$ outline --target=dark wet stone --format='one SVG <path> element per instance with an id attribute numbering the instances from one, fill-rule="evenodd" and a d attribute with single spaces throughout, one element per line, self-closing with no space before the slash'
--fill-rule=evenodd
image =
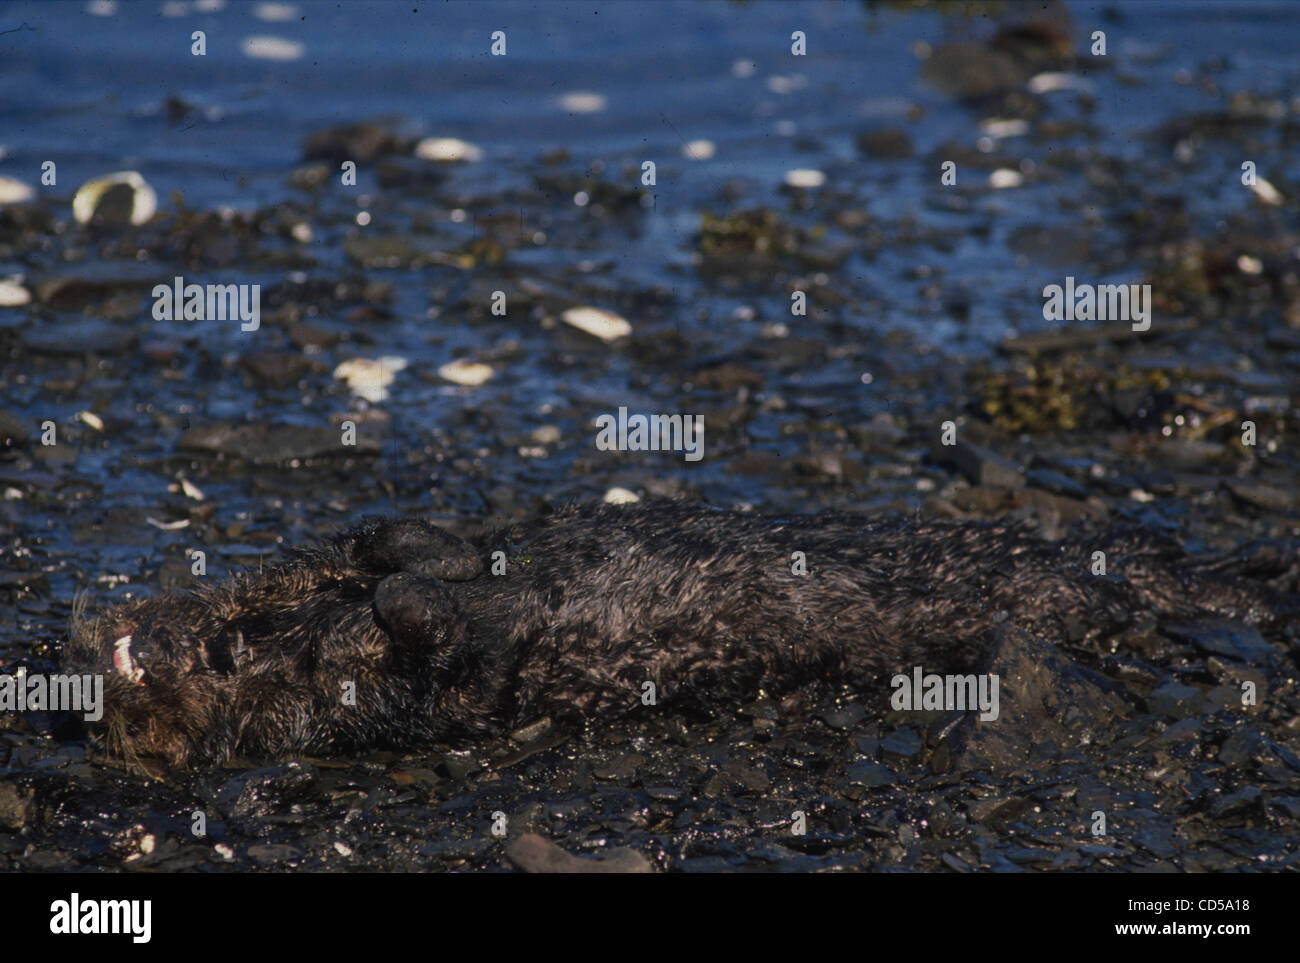
<path id="1" fill-rule="evenodd" d="M 1160 736 L 1159 741 L 1163 744 L 1173 744 L 1184 741 L 1193 737 L 1198 733 L 1201 723 L 1199 716 L 1183 719 L 1167 728 Z"/>
<path id="2" fill-rule="evenodd" d="M 896 775 L 884 765 L 868 761 L 861 761 L 850 766 L 847 771 L 848 780 L 850 784 L 871 788 L 894 785 L 897 781 Z"/>
<path id="3" fill-rule="evenodd" d="M 1123 850 L 1113 846 L 1104 844 L 1097 843 L 1095 844 L 1087 844 L 1079 846 L 1079 852 L 1084 855 L 1102 858 L 1114 857 L 1123 855 Z"/>
<path id="4" fill-rule="evenodd" d="M 1014 819 L 1027 809 L 1030 802 L 1029 798 L 1018 796 L 995 796 L 975 801 L 968 807 L 968 816 L 974 822 L 984 824 L 998 824 Z"/>
<path id="5" fill-rule="evenodd" d="M 1086 502 L 1063 496 L 1027 488 L 1014 490 L 1012 498 L 1015 504 L 1033 506 L 1041 515 L 1049 514 L 1061 523 L 1068 524 L 1081 521 L 1106 521 L 1109 515 L 1104 505 L 1098 501 Z"/>
<path id="6" fill-rule="evenodd" d="M 1147 814 L 1149 818 L 1146 824 L 1131 837 L 1137 845 L 1160 859 L 1171 859 L 1177 854 L 1178 850 L 1174 843 L 1175 828 L 1171 822 L 1155 818 L 1153 814 Z"/>
<path id="7" fill-rule="evenodd" d="M 310 134 L 303 143 L 303 160 L 328 160 L 336 165 L 349 160 L 362 164 L 368 164 L 383 156 L 409 152 L 413 146 L 412 140 L 399 137 L 390 130 L 377 124 L 365 122 L 328 127 Z"/>
<path id="8" fill-rule="evenodd" d="M 510 737 L 517 742 L 527 744 L 535 741 L 550 733 L 554 724 L 548 716 L 511 732 Z"/>
<path id="9" fill-rule="evenodd" d="M 350 237 L 344 241 L 344 251 L 350 259 L 363 267 L 377 269 L 409 267 L 421 252 L 409 239 L 399 236 L 373 236 L 367 235 Z"/>
<path id="10" fill-rule="evenodd" d="M 893 450 L 907 438 L 907 430 L 897 423 L 895 418 L 887 413 L 882 413 L 873 417 L 868 423 L 850 427 L 850 433 L 860 446 L 869 450 Z"/>
<path id="11" fill-rule="evenodd" d="M 1108 655 L 1101 661 L 1101 667 L 1106 674 L 1127 682 L 1140 682 L 1150 686 L 1154 686 L 1164 679 L 1165 673 L 1161 670 L 1139 659 L 1116 655 Z"/>
<path id="12" fill-rule="evenodd" d="M 136 262 L 93 262 L 85 265 L 78 265 L 66 273 L 42 279 L 35 287 L 36 296 L 42 305 L 57 311 L 77 311 L 96 306 L 117 294 L 130 293 L 143 297 L 157 284 L 171 281 L 157 266 Z"/>
<path id="13" fill-rule="evenodd" d="M 389 779 L 395 784 L 401 786 L 419 785 L 429 787 L 436 786 L 441 780 L 437 773 L 430 769 L 414 768 L 391 771 L 387 774 Z"/>
<path id="14" fill-rule="evenodd" d="M 78 355 L 91 354 L 118 355 L 128 350 L 138 340 L 134 328 L 129 324 L 91 320 L 69 323 L 43 323 L 24 329 L 21 335 L 22 346 L 36 353 L 54 355 Z"/>
<path id="15" fill-rule="evenodd" d="M 1049 862 L 1057 855 L 1056 851 L 1032 847 L 1016 846 L 1011 846 L 1002 851 L 1002 855 L 1016 864 L 1033 864 Z"/>
<path id="16" fill-rule="evenodd" d="M 921 74 L 924 80 L 944 94 L 964 99 L 974 99 L 988 96 L 1022 86 L 1028 79 L 1028 72 L 1012 57 L 976 43 L 952 43 L 937 46 L 923 65 Z"/>
<path id="17" fill-rule="evenodd" d="M 550 841 L 536 834 L 526 833 L 512 840 L 506 847 L 506 856 L 517 868 L 530 873 L 645 873 L 654 871 L 652 865 L 640 853 L 628 848 L 610 849 L 599 858 L 584 858 L 571 855 Z"/>
<path id="18" fill-rule="evenodd" d="M 1131 324 L 1103 325 L 1092 327 L 1077 326 L 1064 330 L 1043 331 L 1007 339 L 1002 344 L 1002 350 L 1009 352 L 1056 352 L 1080 349 L 1107 342 L 1124 342 L 1158 334 L 1165 335 L 1193 329 L 1197 323 L 1189 319 L 1172 319 L 1151 327 L 1145 331 L 1134 331 Z"/>
<path id="19" fill-rule="evenodd" d="M 1268 511 L 1289 513 L 1296 508 L 1296 497 L 1292 491 L 1261 483 L 1239 480 L 1232 480 L 1225 483 L 1230 492 L 1237 498 L 1249 504 Z"/>
<path id="20" fill-rule="evenodd" d="M 1239 816 L 1253 809 L 1259 810 L 1262 816 L 1263 793 L 1259 786 L 1247 786 L 1235 792 L 1223 796 L 1215 801 L 1210 808 L 1210 814 L 1217 819 L 1227 819 Z"/>
<path id="21" fill-rule="evenodd" d="M 635 775 L 637 768 L 645 762 L 645 757 L 637 754 L 628 754 L 609 764 L 593 768 L 592 772 L 597 778 L 609 780 L 624 781 L 630 779 Z"/>
<path id="22" fill-rule="evenodd" d="M 288 182 L 290 186 L 298 190 L 313 192 L 320 190 L 330 178 L 336 169 L 326 164 L 307 164 L 294 170 L 290 175 Z"/>
<path id="23" fill-rule="evenodd" d="M 1262 745 L 1263 739 L 1257 731 L 1241 728 L 1234 731 L 1224 742 L 1220 748 L 1218 755 L 1218 761 L 1226 765 L 1237 766 L 1251 759 Z"/>
<path id="24" fill-rule="evenodd" d="M 698 388 L 732 392 L 742 387 L 756 388 L 761 386 L 764 381 L 763 375 L 751 367 L 731 362 L 727 362 L 700 370 L 691 376 L 691 380 Z"/>
<path id="25" fill-rule="evenodd" d="M 1225 619 L 1206 618 L 1190 622 L 1160 623 L 1162 631 L 1180 641 L 1194 645 L 1202 651 L 1250 663 L 1271 663 L 1278 658 L 1279 652 L 1263 638 L 1258 629 L 1248 623 Z"/>
<path id="26" fill-rule="evenodd" d="M 1054 470 L 1042 468 L 1037 468 L 1027 471 L 1026 480 L 1036 488 L 1067 496 L 1074 499 L 1083 499 L 1088 497 L 1089 492 L 1086 487 L 1065 475 Z"/>
<path id="27" fill-rule="evenodd" d="M 821 452 L 795 460 L 795 467 L 800 473 L 848 482 L 859 482 L 865 479 L 866 471 L 862 464 L 855 459 L 838 452 Z"/>
<path id="28" fill-rule="evenodd" d="M 728 767 L 729 773 L 741 789 L 750 792 L 765 792 L 771 787 L 771 780 L 765 772 L 758 768 L 741 764 L 734 764 Z"/>
<path id="29" fill-rule="evenodd" d="M 831 729 L 842 730 L 850 728 L 866 718 L 866 711 L 862 706 L 856 703 L 850 703 L 822 712 L 819 716 Z"/>
<path id="30" fill-rule="evenodd" d="M 310 373 L 323 370 L 324 366 L 300 355 L 287 352 L 271 351 L 263 351 L 242 357 L 240 364 L 261 384 L 272 387 L 286 387 L 295 383 Z"/>
<path id="31" fill-rule="evenodd" d="M 496 850 L 500 844 L 495 840 L 481 835 L 462 839 L 455 838 L 420 842 L 417 847 L 418 855 L 425 859 L 432 858 L 440 859 L 446 862 L 457 862 L 481 858 Z"/>
<path id="32" fill-rule="evenodd" d="M 217 425 L 194 427 L 183 433 L 178 444 L 181 449 L 213 452 L 259 464 L 280 463 L 294 460 L 376 454 L 382 449 L 380 441 L 367 435 L 359 427 L 355 446 L 343 446 L 341 432 L 332 429 L 280 424 L 252 424 L 248 425 Z"/>
<path id="33" fill-rule="evenodd" d="M 987 516 L 1001 515 L 1009 506 L 1009 491 L 1005 488 L 975 485 L 960 489 L 954 493 L 952 502 L 961 512 Z"/>
<path id="34" fill-rule="evenodd" d="M 8 411 L 0 410 L 0 448 L 26 444 L 30 437 L 31 430 L 25 418 Z"/>
<path id="35" fill-rule="evenodd" d="M 446 180 L 446 176 L 437 166 L 415 158 L 390 157 L 379 161 L 375 170 L 377 179 L 381 187 L 388 189 L 395 188 L 420 188 L 428 190 L 436 188 Z"/>
<path id="36" fill-rule="evenodd" d="M 466 750 L 448 752 L 443 755 L 443 764 L 452 778 L 463 782 L 470 776 L 482 769 L 482 765 L 473 752 Z"/>
<path id="37" fill-rule="evenodd" d="M 1037 761 L 1054 746 L 1062 751 L 1086 742 L 1105 745 L 1116 734 L 1116 724 L 1130 714 L 1121 686 L 1065 657 L 1058 648 L 1014 626 L 1005 626 L 996 633 L 983 670 L 999 676 L 999 717 L 992 721 L 976 721 L 974 712 L 953 734 L 954 764 L 960 768 L 972 767 L 1005 769 L 1028 762 L 1037 753 Z"/>
<path id="38" fill-rule="evenodd" d="M 880 752 L 902 759 L 909 759 L 918 755 L 923 747 L 923 740 L 921 734 L 910 727 L 903 726 L 881 739 L 880 744 Z"/>
<path id="39" fill-rule="evenodd" d="M 1021 468 L 1014 462 L 984 447 L 959 438 L 954 445 L 939 445 L 931 449 L 931 456 L 937 463 L 955 466 L 975 485 L 1013 488 L 1022 486 L 1024 480 Z"/>
<path id="40" fill-rule="evenodd" d="M 248 847 L 247 854 L 251 859 L 260 864 L 271 865 L 291 863 L 301 860 L 303 855 L 301 850 L 291 845 L 267 843 L 257 843 Z"/>
<path id="41" fill-rule="evenodd" d="M 1270 799 L 1269 804 L 1279 810 L 1292 820 L 1300 819 L 1300 796 L 1280 796 Z"/>
<path id="42" fill-rule="evenodd" d="M 300 322 L 290 326 L 288 330 L 289 337 L 293 344 L 301 349 L 314 348 L 326 349 L 335 346 L 344 339 L 346 332 L 325 325 L 306 322 Z"/>
<path id="43" fill-rule="evenodd" d="M 647 795 L 656 800 L 668 802 L 674 802 L 679 801 L 684 798 L 686 794 L 684 790 L 673 787 L 650 787 L 645 790 Z"/>
<path id="44" fill-rule="evenodd" d="M 856 142 L 859 151 L 866 156 L 886 160 L 899 160 L 911 157 L 914 152 L 912 140 L 906 131 L 894 127 L 861 132 L 858 136 Z"/>
<path id="45" fill-rule="evenodd" d="M 12 589 L 48 586 L 48 578 L 46 573 L 38 570 L 14 570 L 6 568 L 0 568 L 0 587 Z"/>
<path id="46" fill-rule="evenodd" d="M 228 781 L 216 790 L 215 799 L 220 809 L 235 818 L 247 820 L 267 817 L 287 809 L 293 802 L 307 798 L 312 792 L 318 777 L 318 770 L 312 765 L 295 761 L 289 761 L 275 766 L 243 773 Z"/>
<path id="47" fill-rule="evenodd" d="M 1179 719 L 1199 714 L 1204 701 L 1204 692 L 1199 688 L 1170 680 L 1151 692 L 1150 703 L 1151 712 L 1158 715 Z"/>
<path id="48" fill-rule="evenodd" d="M 24 790 L 11 781 L 0 781 L 0 827 L 11 830 L 21 829 L 26 822 L 28 811 L 34 795 L 34 790 Z"/>
<path id="49" fill-rule="evenodd" d="M 945 853 L 940 856 L 941 862 L 946 866 L 956 872 L 963 873 L 968 873 L 972 871 L 971 865 L 952 853 Z"/>

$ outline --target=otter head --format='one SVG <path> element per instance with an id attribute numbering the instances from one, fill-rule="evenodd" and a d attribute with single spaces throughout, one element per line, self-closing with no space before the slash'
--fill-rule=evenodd
<path id="1" fill-rule="evenodd" d="M 101 719 L 93 725 L 92 739 L 110 754 L 136 764 L 144 757 L 156 759 L 170 767 L 184 767 L 200 751 L 210 731 L 217 689 L 195 669 L 186 638 L 165 636 L 152 617 L 160 605 L 176 599 L 136 602 L 100 618 L 89 621 L 74 613 L 68 660 L 79 672 L 100 675 L 105 683 Z"/>

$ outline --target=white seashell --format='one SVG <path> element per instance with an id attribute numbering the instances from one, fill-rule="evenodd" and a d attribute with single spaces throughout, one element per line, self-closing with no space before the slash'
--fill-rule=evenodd
<path id="1" fill-rule="evenodd" d="M 1262 202 L 1275 206 L 1281 205 L 1284 199 L 1280 192 L 1269 181 L 1257 177 L 1254 184 L 1250 185 L 1251 189 Z"/>
<path id="2" fill-rule="evenodd" d="M 713 142 L 706 139 L 698 139 L 683 145 L 682 154 L 686 159 L 701 161 L 713 158 L 716 153 L 716 146 Z"/>
<path id="3" fill-rule="evenodd" d="M 480 161 L 484 158 L 484 151 L 478 146 L 463 140 L 447 137 L 431 137 L 422 139 L 416 146 L 414 155 L 423 160 L 445 163 L 465 162 L 470 163 Z"/>
<path id="4" fill-rule="evenodd" d="M 241 50 L 245 56 L 254 59 L 287 62 L 302 59 L 305 53 L 305 44 L 284 38 L 266 35 L 247 36 L 241 43 Z"/>
<path id="5" fill-rule="evenodd" d="M 0 204 L 11 204 L 27 202 L 35 196 L 35 190 L 28 184 L 8 177 L 0 176 Z"/>
<path id="6" fill-rule="evenodd" d="M 995 189 L 1005 189 L 1019 187 L 1024 183 L 1024 177 L 1020 172 L 1007 168 L 1001 168 L 989 173 L 989 186 Z"/>
<path id="7" fill-rule="evenodd" d="M 478 386 L 483 384 L 494 375 L 494 370 L 490 365 L 479 362 L 474 362 L 458 359 L 443 365 L 438 370 L 439 376 L 454 383 L 467 386 Z"/>
<path id="8" fill-rule="evenodd" d="M 632 330 L 631 325 L 621 316 L 605 310 L 588 306 L 583 306 L 568 309 L 562 313 L 561 320 L 570 325 L 594 336 L 608 343 L 631 334 Z"/>
<path id="9" fill-rule="evenodd" d="M 628 504 L 638 502 L 641 500 L 639 496 L 630 490 L 617 486 L 609 489 L 604 495 L 603 500 L 606 504 Z"/>
<path id="10" fill-rule="evenodd" d="M 11 280 L 0 280 L 0 307 L 18 307 L 30 303 L 32 294 L 18 282 Z"/>
<path id="11" fill-rule="evenodd" d="M 826 176 L 822 171 L 813 169 L 795 169 L 786 172 L 784 176 L 784 182 L 787 186 L 796 188 L 813 189 L 822 187 L 826 181 Z"/>
<path id="12" fill-rule="evenodd" d="M 397 373 L 405 369 L 408 363 L 404 358 L 393 356 L 386 356 L 378 359 L 355 358 L 340 363 L 333 372 L 334 377 L 347 383 L 353 393 L 374 404 L 384 400 L 388 397 L 387 387 L 391 385 Z"/>
<path id="13" fill-rule="evenodd" d="M 88 181 L 79 188 L 73 199 L 73 214 L 78 223 L 90 223 L 105 193 L 121 184 L 131 188 L 133 194 L 130 223 L 137 226 L 145 224 L 152 219 L 157 210 L 157 195 L 153 189 L 137 171 L 123 171 L 110 174 Z"/>
<path id="14" fill-rule="evenodd" d="M 608 102 L 606 97 L 598 93 L 581 91 L 565 93 L 559 99 L 560 106 L 564 109 L 576 113 L 597 113 L 605 110 Z"/>

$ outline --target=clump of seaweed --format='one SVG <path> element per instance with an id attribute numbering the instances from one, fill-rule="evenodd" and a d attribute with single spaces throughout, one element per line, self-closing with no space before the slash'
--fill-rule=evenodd
<path id="1" fill-rule="evenodd" d="M 1186 405 L 1172 389 L 1170 371 L 1139 369 L 1129 365 L 1107 365 L 1068 355 L 1058 360 L 1032 356 L 1006 371 L 979 370 L 972 375 L 972 396 L 979 411 L 1007 433 L 1035 433 L 1116 427 L 1146 429 L 1171 424 Z"/>

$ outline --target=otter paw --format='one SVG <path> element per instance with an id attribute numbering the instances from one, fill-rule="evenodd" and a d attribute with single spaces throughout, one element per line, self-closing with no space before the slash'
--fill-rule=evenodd
<path id="1" fill-rule="evenodd" d="M 448 630 L 456 618 L 455 603 L 446 589 L 438 580 L 406 572 L 402 572 L 383 579 L 376 590 L 373 606 L 376 621 L 397 645 L 436 645 L 444 640 Z"/>
<path id="2" fill-rule="evenodd" d="M 351 554 L 354 563 L 360 568 L 378 573 L 407 572 L 448 581 L 465 581 L 477 577 L 483 570 L 483 562 L 468 543 L 422 519 L 402 518 L 367 525 L 355 533 Z"/>

